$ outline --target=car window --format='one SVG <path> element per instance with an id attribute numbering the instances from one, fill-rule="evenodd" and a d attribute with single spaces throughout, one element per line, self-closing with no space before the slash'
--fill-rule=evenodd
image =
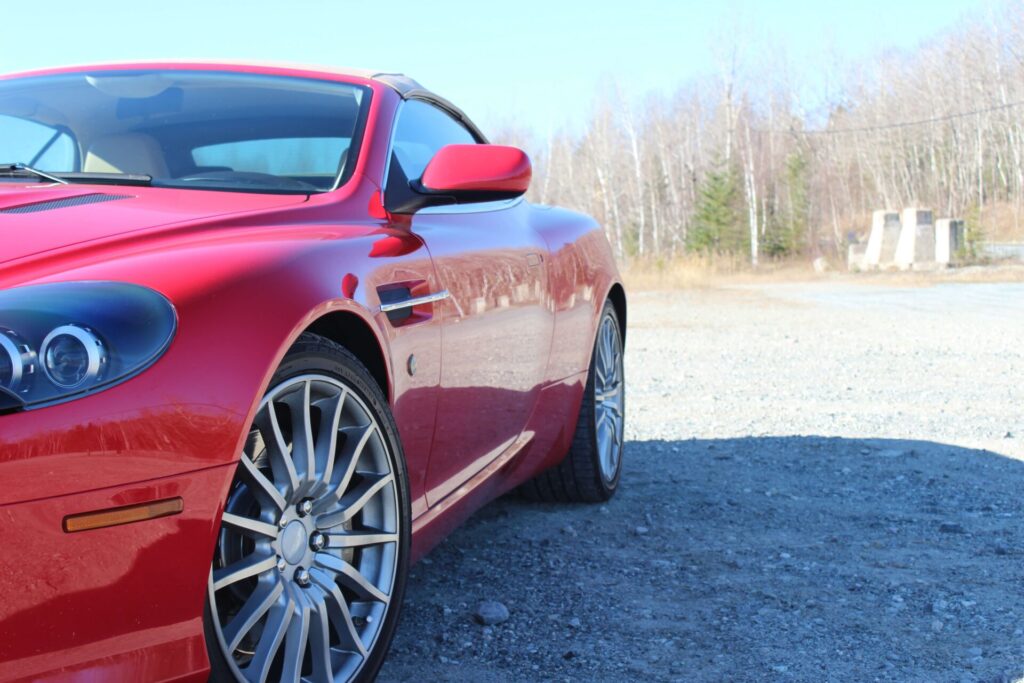
<path id="1" fill-rule="evenodd" d="M 404 104 L 400 112 L 393 140 L 393 163 L 397 162 L 408 180 L 420 179 L 431 158 L 443 147 L 450 144 L 473 144 L 477 142 L 469 131 L 460 123 L 447 113 L 432 104 L 418 100 L 410 100 Z"/>
<path id="2" fill-rule="evenodd" d="M 0 162 L 20 162 L 46 171 L 66 170 L 75 166 L 77 154 L 74 140 L 67 133 L 55 128 L 29 120 L 0 114 Z"/>
<path id="3" fill-rule="evenodd" d="M 339 169 L 339 158 L 344 165 L 344 155 L 350 144 L 350 138 L 305 137 L 301 138 L 287 138 L 244 140 L 197 147 L 192 152 L 193 161 L 198 170 L 211 169 L 270 174 L 282 176 L 326 176 L 333 179 Z"/>
<path id="4" fill-rule="evenodd" d="M 409 182 L 421 179 L 428 163 L 441 148 L 450 144 L 475 144 L 479 142 L 470 131 L 446 112 L 427 102 L 419 100 L 411 100 L 404 103 L 399 112 L 392 140 L 392 149 L 385 191 L 385 205 L 391 210 L 402 211 L 410 199 L 416 195 Z"/>

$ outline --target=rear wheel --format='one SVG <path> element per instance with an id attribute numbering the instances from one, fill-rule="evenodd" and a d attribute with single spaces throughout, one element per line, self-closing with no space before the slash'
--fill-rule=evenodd
<path id="1" fill-rule="evenodd" d="M 602 502 L 610 499 L 617 489 L 621 474 L 624 445 L 625 388 L 623 358 L 623 341 L 617 313 L 611 301 L 606 301 L 602 314 L 572 445 L 562 462 L 522 486 L 521 491 L 529 498 L 547 501 L 580 502 Z"/>
<path id="2" fill-rule="evenodd" d="M 397 432 L 383 394 L 363 366 L 343 348 L 323 338 L 304 334 L 285 358 L 257 412 L 228 495 L 213 560 L 205 619 L 207 645 L 212 667 L 211 681 L 312 681 L 326 683 L 373 680 L 394 634 L 406 578 L 410 535 L 409 508 L 405 467 Z"/>

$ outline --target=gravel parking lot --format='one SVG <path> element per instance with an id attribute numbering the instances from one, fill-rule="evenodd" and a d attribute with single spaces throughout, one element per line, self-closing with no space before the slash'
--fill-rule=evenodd
<path id="1" fill-rule="evenodd" d="M 951 284 L 899 288 L 843 278 L 835 280 L 632 295 L 627 350 L 628 438 L 622 491 L 605 506 L 540 505 L 509 496 L 486 507 L 413 569 L 402 623 L 381 681 L 1016 681 L 1024 671 L 1024 284 Z M 484 627 L 473 618 L 482 600 L 503 602 L 510 618 Z"/>

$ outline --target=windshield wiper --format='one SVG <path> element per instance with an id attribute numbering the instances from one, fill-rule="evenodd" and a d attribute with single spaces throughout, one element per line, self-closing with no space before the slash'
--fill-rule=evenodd
<path id="1" fill-rule="evenodd" d="M 0 172 L 15 173 L 21 172 L 27 174 L 33 175 L 60 184 L 68 184 L 68 181 L 58 177 L 39 170 L 20 162 L 12 162 L 10 163 L 0 163 Z"/>
<path id="2" fill-rule="evenodd" d="M 62 172 L 58 175 L 65 182 L 79 182 L 89 184 L 99 184 L 145 186 L 151 185 L 153 180 L 152 176 L 144 174 L 120 173 L 94 172 Z"/>
<path id="3" fill-rule="evenodd" d="M 57 183 L 63 184 L 76 183 L 114 185 L 148 186 L 152 184 L 152 176 L 144 174 L 97 172 L 71 172 L 47 173 L 20 162 L 0 163 L 0 173 L 32 175 Z"/>

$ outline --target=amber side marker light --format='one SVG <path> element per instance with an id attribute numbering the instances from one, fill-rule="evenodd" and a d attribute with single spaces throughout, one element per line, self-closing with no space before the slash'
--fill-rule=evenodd
<path id="1" fill-rule="evenodd" d="M 129 506 L 71 515 L 66 516 L 63 520 L 63 530 L 67 533 L 72 533 L 127 524 L 179 514 L 183 511 L 183 500 L 179 497 Z"/>

